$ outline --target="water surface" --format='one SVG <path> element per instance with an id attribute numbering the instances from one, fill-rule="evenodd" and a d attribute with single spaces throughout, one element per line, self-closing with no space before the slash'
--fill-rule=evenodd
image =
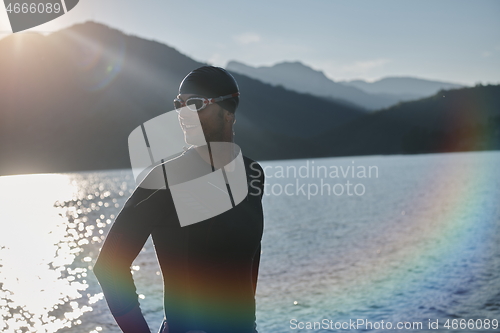
<path id="1" fill-rule="evenodd" d="M 324 319 L 340 322 L 361 319 L 373 322 L 422 322 L 424 328 L 404 331 L 424 332 L 430 319 L 444 324 L 447 319 L 500 319 L 500 173 L 496 170 L 500 164 L 500 151 L 467 153 L 402 156 L 382 156 L 265 162 L 267 187 L 264 198 L 265 226 L 261 267 L 257 293 L 259 332 L 330 332 L 330 329 L 294 329 L 290 322 L 320 322 Z M 135 186 L 130 170 L 112 171 L 0 177 L 0 317 L 0 330 L 10 332 L 120 332 L 108 310 L 99 286 L 91 270 L 110 225 Z M 162 320 L 162 281 L 152 244 L 149 240 L 132 267 L 143 311 L 154 333 Z M 324 165 L 328 173 L 312 174 L 312 168 Z M 362 169 L 371 167 L 372 174 L 363 176 Z"/>

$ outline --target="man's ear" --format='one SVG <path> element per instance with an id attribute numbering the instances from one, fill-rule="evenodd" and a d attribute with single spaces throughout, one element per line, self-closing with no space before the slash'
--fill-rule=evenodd
<path id="1" fill-rule="evenodd" d="M 227 109 L 224 109 L 225 113 L 225 119 L 226 121 L 231 123 L 234 124 L 236 120 L 235 119 L 235 114 L 226 110 Z"/>

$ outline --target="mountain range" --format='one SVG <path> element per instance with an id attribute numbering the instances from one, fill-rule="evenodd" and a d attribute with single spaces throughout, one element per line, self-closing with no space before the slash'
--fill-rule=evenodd
<path id="1" fill-rule="evenodd" d="M 454 89 L 464 87 L 458 84 L 407 77 L 389 77 L 373 82 L 367 82 L 362 80 L 344 81 L 334 81 L 330 79 L 321 71 L 314 70 L 300 62 L 283 62 L 270 66 L 252 67 L 236 61 L 231 61 L 227 63 L 226 69 L 275 85 L 281 85 L 288 89 L 317 96 L 330 98 L 338 102 L 361 107 L 369 111 L 385 108 L 404 101 L 414 100 L 432 95 L 442 89 Z"/>
<path id="2" fill-rule="evenodd" d="M 5 174 L 122 168 L 130 167 L 127 139 L 132 130 L 146 121 L 173 109 L 173 100 L 178 93 L 179 82 L 192 70 L 205 64 L 197 62 L 166 45 L 129 35 L 95 22 L 87 22 L 45 36 L 37 34 L 15 34 L 0 40 L 0 174 Z M 300 94 L 234 73 L 241 92 L 240 105 L 237 111 L 236 142 L 247 156 L 256 159 L 298 158 L 313 155 L 305 140 L 355 119 L 363 114 L 362 110 L 317 97 Z"/>
<path id="3" fill-rule="evenodd" d="M 186 74 L 204 64 L 193 60 L 167 45 L 129 35 L 96 22 L 88 22 L 67 28 L 46 36 L 35 34 L 15 34 L 0 40 L 0 175 L 126 168 L 130 168 L 127 140 L 129 134 L 142 123 L 166 112 L 173 112 L 172 102 L 178 92 L 178 85 Z M 240 105 L 236 113 L 235 140 L 245 155 L 256 160 L 269 160 L 369 154 L 391 154 L 493 149 L 500 149 L 499 128 L 500 86 L 480 86 L 441 91 L 430 97 L 415 101 L 401 103 L 385 109 L 369 113 L 351 103 L 294 91 L 233 72 L 241 92 Z"/>

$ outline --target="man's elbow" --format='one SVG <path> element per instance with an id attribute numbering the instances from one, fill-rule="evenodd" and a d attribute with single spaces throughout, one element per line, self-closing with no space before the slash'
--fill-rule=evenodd
<path id="1" fill-rule="evenodd" d="M 105 277 L 105 276 L 109 274 L 108 267 L 109 269 L 109 265 L 106 265 L 102 257 L 99 257 L 96 262 L 93 268 L 93 272 L 99 282 L 101 282 Z"/>

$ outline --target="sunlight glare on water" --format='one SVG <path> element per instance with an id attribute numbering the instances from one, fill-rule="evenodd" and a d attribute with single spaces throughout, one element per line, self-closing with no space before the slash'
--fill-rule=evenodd
<path id="1" fill-rule="evenodd" d="M 84 280 L 75 281 L 73 274 L 77 273 L 86 276 L 86 267 L 70 268 L 81 249 L 75 242 L 78 238 L 68 220 L 68 213 L 76 220 L 79 214 L 68 207 L 62 209 L 55 203 L 70 201 L 74 199 L 78 192 L 78 188 L 68 175 L 42 174 L 0 177 L 0 211 L 2 216 L 0 238 L 0 323 L 0 331 L 17 332 L 54 332 L 63 327 L 70 327 L 85 312 L 93 310 L 89 305 L 81 305 L 75 301 L 82 297 L 80 292 L 86 290 L 88 286 Z"/>
<path id="2" fill-rule="evenodd" d="M 372 321 L 399 322 L 426 322 L 438 319 L 441 326 L 449 319 L 464 318 L 498 320 L 500 311 L 500 235 L 500 177 L 496 166 L 500 165 L 500 151 L 406 156 L 378 156 L 356 157 L 355 165 L 378 166 L 380 177 L 351 180 L 366 185 L 366 194 L 362 196 L 340 196 L 272 195 L 272 186 L 279 183 L 282 187 L 297 179 L 270 177 L 266 179 L 269 186 L 263 200 L 265 224 L 257 290 L 257 328 L 262 333 L 311 332 L 311 330 L 291 330 L 290 320 L 315 321 L 327 318 L 340 322 L 361 318 Z M 136 185 L 131 170 L 125 169 L 54 175 L 0 176 L 0 332 L 93 333 L 121 333 L 109 310 L 97 280 L 91 271 L 109 229 Z M 131 268 L 141 307 L 152 332 L 157 332 L 165 314 L 163 310 L 163 283 L 153 244 L 149 238 Z M 353 165 L 352 158 L 328 158 L 316 161 L 316 165 Z M 307 160 L 263 161 L 262 167 L 276 165 L 301 167 Z M 325 179 L 333 185 L 342 179 Z M 431 332 L 419 329 L 404 332 Z M 317 333 L 333 331 L 321 328 Z"/>

